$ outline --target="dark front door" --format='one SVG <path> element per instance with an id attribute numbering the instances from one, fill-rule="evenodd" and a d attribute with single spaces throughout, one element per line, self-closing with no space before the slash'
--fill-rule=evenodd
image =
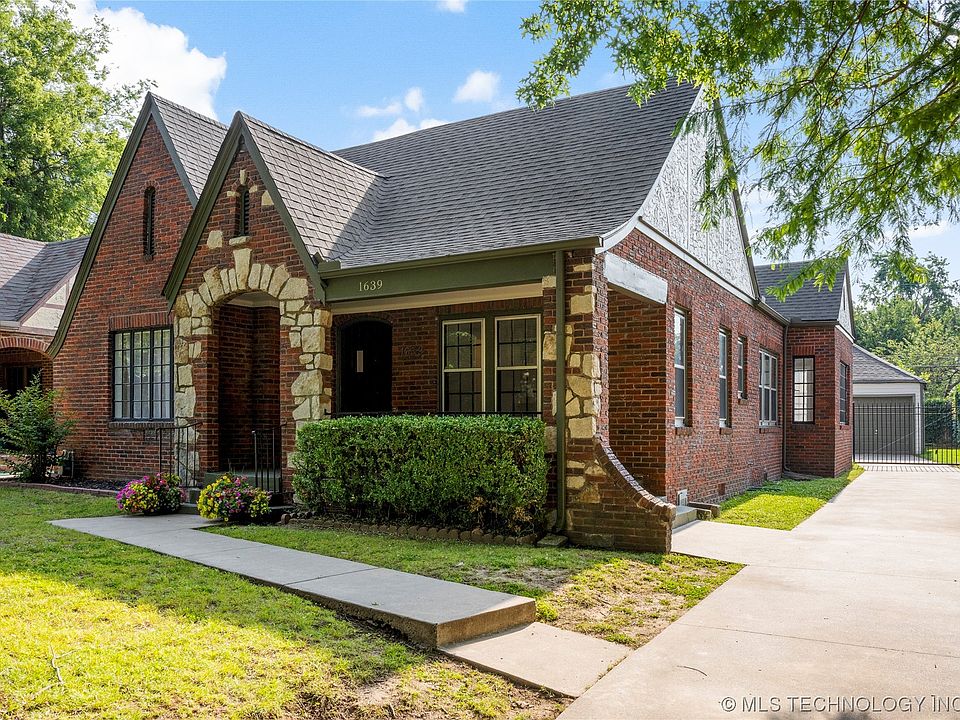
<path id="1" fill-rule="evenodd" d="M 360 321 L 344 327 L 340 330 L 339 347 L 339 378 L 338 411 L 348 413 L 361 413 L 389 412 L 392 408 L 392 329 L 387 323 L 376 321 Z"/>

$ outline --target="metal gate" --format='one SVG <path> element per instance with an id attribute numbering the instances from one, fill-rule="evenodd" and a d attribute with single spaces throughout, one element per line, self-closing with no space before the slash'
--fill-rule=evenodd
<path id="1" fill-rule="evenodd" d="M 896 464 L 945 464 L 960 465 L 960 424 L 955 409 L 946 404 L 916 405 L 912 398 L 877 398 L 855 402 L 854 406 L 854 454 L 856 462 Z"/>

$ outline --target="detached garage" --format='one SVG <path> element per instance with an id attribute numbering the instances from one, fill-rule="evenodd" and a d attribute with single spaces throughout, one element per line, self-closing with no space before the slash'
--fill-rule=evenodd
<path id="1" fill-rule="evenodd" d="M 922 453 L 924 449 L 924 401 L 925 381 L 858 346 L 853 347 L 853 398 L 855 411 L 854 444 L 858 461 L 904 461 Z"/>

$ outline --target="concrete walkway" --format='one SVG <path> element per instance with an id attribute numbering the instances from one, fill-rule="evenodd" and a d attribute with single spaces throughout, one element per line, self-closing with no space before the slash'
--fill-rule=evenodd
<path id="1" fill-rule="evenodd" d="M 960 471 L 892 472 L 870 469 L 827 505 L 791 533 L 707 522 L 695 522 L 674 533 L 675 551 L 745 563 L 749 565 L 650 642 L 633 653 L 567 709 L 562 719 L 786 717 L 866 718 L 871 717 L 960 717 L 960 515 L 954 504 L 960 489 Z"/>
<path id="2" fill-rule="evenodd" d="M 297 594 L 351 616 L 385 623 L 418 643 L 433 648 L 481 668 L 497 672 L 518 681 L 577 698 L 628 653 L 627 647 L 533 622 L 537 611 L 532 599 L 345 560 L 200 531 L 215 524 L 188 513 L 150 517 L 115 516 L 51 521 L 54 525 L 143 548 L 237 574 Z"/>

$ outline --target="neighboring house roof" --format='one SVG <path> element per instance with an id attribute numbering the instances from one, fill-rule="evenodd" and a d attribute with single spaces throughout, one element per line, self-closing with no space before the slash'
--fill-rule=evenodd
<path id="1" fill-rule="evenodd" d="M 59 327 L 49 346 L 50 355 L 55 356 L 62 345 L 100 245 L 104 231 L 149 121 L 154 121 L 171 157 L 191 204 L 195 206 L 227 131 L 223 124 L 148 92 L 126 145 L 95 223 Z"/>
<path id="2" fill-rule="evenodd" d="M 770 292 L 770 288 L 780 285 L 801 271 L 808 263 L 804 261 L 769 265 L 756 265 L 755 272 L 760 290 L 764 295 L 767 304 L 792 321 L 799 322 L 840 322 L 841 309 L 844 305 L 844 294 L 847 290 L 849 272 L 846 266 L 838 273 L 833 286 L 819 288 L 812 282 L 807 282 L 795 293 L 780 301 Z"/>
<path id="3" fill-rule="evenodd" d="M 0 266 L 0 322 L 20 324 L 34 308 L 52 294 L 76 269 L 81 260 L 89 238 L 83 237 L 65 241 L 45 243 L 0 233 L 0 257 L 4 258 Z"/>
<path id="4" fill-rule="evenodd" d="M 852 378 L 854 383 L 894 383 L 913 382 L 927 385 L 924 380 L 900 368 L 888 361 L 866 350 L 858 345 L 853 345 L 853 369 Z"/>
<path id="5" fill-rule="evenodd" d="M 675 140 L 675 130 L 691 109 L 699 93 L 695 85 L 673 84 L 638 107 L 624 86 L 572 97 L 537 112 L 525 107 L 427 129 L 374 143 L 337 150 L 335 154 L 383 176 L 377 199 L 375 220 L 361 242 L 346 243 L 341 254 L 322 255 L 321 260 L 339 260 L 343 267 L 365 266 L 442 256 L 507 249 L 604 235 L 622 226 L 637 213 L 659 173 Z"/>

